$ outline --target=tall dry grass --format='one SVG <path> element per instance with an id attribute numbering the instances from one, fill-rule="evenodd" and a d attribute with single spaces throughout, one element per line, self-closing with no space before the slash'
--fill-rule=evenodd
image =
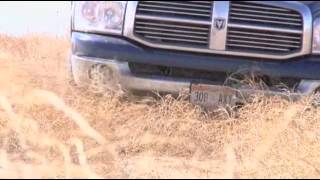
<path id="1" fill-rule="evenodd" d="M 319 150 L 320 146 L 320 110 L 312 106 L 308 98 L 295 103 L 278 98 L 257 97 L 249 104 L 240 109 L 237 116 L 229 115 L 223 112 L 207 113 L 185 101 L 166 96 L 159 100 L 152 99 L 137 101 L 131 101 L 116 97 L 93 95 L 68 85 L 66 81 L 66 59 L 70 45 L 67 39 L 57 39 L 40 35 L 32 35 L 21 38 L 15 38 L 1 35 L 0 51 L 0 177 L 5 178 L 165 178 L 316 178 L 320 176 Z"/>

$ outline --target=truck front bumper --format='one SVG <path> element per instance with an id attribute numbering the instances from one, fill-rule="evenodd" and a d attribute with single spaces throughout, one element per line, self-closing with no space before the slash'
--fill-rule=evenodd
<path id="1" fill-rule="evenodd" d="M 90 57 L 82 57 L 71 55 L 72 70 L 75 81 L 78 85 L 85 86 L 90 86 L 91 80 L 88 74 L 91 68 L 97 64 L 101 64 L 106 66 L 110 70 L 108 75 L 114 80 L 115 85 L 120 85 L 123 90 L 152 91 L 174 93 L 172 94 L 177 94 L 182 91 L 188 90 L 190 86 L 190 82 L 178 80 L 162 78 L 163 79 L 157 78 L 151 78 L 139 77 L 132 74 L 129 67 L 127 62 L 123 62 L 115 60 L 109 60 Z"/>
<path id="2" fill-rule="evenodd" d="M 96 64 L 103 64 L 111 71 L 110 75 L 124 90 L 138 90 L 147 91 L 166 92 L 176 94 L 182 91 L 189 91 L 191 86 L 192 81 L 187 79 L 150 76 L 147 77 L 134 75 L 130 70 L 128 62 L 142 63 L 149 64 L 193 69 L 210 71 L 231 72 L 235 72 L 242 68 L 252 72 L 258 72 L 273 77 L 292 77 L 302 79 L 296 92 L 289 94 L 293 97 L 298 97 L 312 93 L 315 89 L 319 87 L 320 73 L 320 59 L 314 56 L 302 57 L 282 62 L 276 61 L 269 61 L 236 57 L 215 56 L 211 55 L 190 53 L 156 49 L 145 47 L 120 37 L 106 36 L 75 32 L 72 32 L 72 51 L 71 60 L 73 76 L 77 84 L 82 85 L 86 85 L 90 84 L 89 70 Z M 251 94 L 256 92 L 274 95 L 287 96 L 289 95 L 278 92 L 262 91 L 254 91 L 251 89 L 240 89 L 243 94 Z"/>
<path id="3" fill-rule="evenodd" d="M 111 60 L 105 61 L 105 59 L 92 58 L 75 56 L 71 56 L 71 60 L 73 71 L 73 76 L 75 81 L 77 85 L 84 87 L 89 87 L 92 81 L 88 75 L 91 68 L 97 64 L 106 66 L 110 71 L 109 75 L 113 81 L 112 87 L 119 87 L 120 84 L 121 91 L 140 91 L 161 92 L 170 93 L 176 95 L 182 92 L 190 92 L 192 82 L 187 80 L 179 80 L 170 78 L 148 77 L 142 77 L 136 76 L 130 72 L 130 69 L 127 62 L 120 62 L 115 60 Z M 305 93 L 300 92 L 294 93 L 288 93 L 273 91 L 267 91 L 248 89 L 236 89 L 242 96 L 246 98 L 255 94 L 270 96 L 278 96 L 289 99 L 293 100 L 297 100 L 303 96 L 310 94 L 306 91 Z M 301 86 L 301 90 L 310 88 L 313 83 L 304 83 L 305 88 Z M 224 88 L 223 86 L 219 85 L 210 85 L 219 88 Z"/>

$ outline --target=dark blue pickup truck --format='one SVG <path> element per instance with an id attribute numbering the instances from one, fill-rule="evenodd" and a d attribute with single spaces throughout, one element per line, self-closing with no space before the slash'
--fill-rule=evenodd
<path id="1" fill-rule="evenodd" d="M 183 91 L 189 92 L 191 101 L 203 105 L 210 105 L 220 103 L 233 103 L 241 96 L 245 96 L 260 92 L 270 94 L 308 95 L 318 91 L 320 87 L 320 2 L 314 1 L 83 1 L 72 3 L 71 37 L 72 41 L 72 53 L 70 59 L 70 68 L 72 77 L 77 85 L 87 86 L 100 84 L 105 90 L 122 91 L 152 91 L 177 94 Z"/>

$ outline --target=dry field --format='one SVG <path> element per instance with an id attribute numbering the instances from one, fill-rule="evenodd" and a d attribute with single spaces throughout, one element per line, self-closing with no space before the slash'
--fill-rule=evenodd
<path id="1" fill-rule="evenodd" d="M 66 73 L 65 62 L 70 46 L 66 39 L 59 39 L 38 35 L 31 35 L 21 38 L 17 38 L 0 35 L 0 178 L 162 178 L 320 178 L 320 109 L 312 107 L 308 98 L 296 103 L 275 98 L 255 98 L 254 102 L 245 106 L 238 112 L 240 116 L 226 115 L 223 110 L 211 114 L 203 112 L 186 101 L 173 99 L 169 95 L 158 100 L 144 98 L 140 100 L 127 100 L 126 98 L 94 95 L 70 86 L 66 81 Z"/>

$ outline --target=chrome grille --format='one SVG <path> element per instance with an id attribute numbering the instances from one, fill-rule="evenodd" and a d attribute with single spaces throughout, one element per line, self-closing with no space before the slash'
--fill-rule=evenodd
<path id="1" fill-rule="evenodd" d="M 190 18 L 195 19 L 209 20 L 210 22 L 211 16 L 211 10 L 212 2 L 210 1 L 140 1 L 138 5 L 137 12 L 137 14 L 151 15 L 164 16 L 169 16 L 177 18 Z"/>
<path id="2" fill-rule="evenodd" d="M 295 11 L 273 6 L 251 2 L 235 1 L 231 3 L 229 15 L 229 24 L 227 38 L 227 50 L 232 50 L 244 52 L 251 52 L 279 54 L 285 54 L 301 51 L 303 30 L 302 18 L 300 14 Z"/>
<path id="3" fill-rule="evenodd" d="M 258 3 L 253 2 L 235 1 L 231 1 L 229 20 L 232 23 L 251 23 L 257 25 L 266 25 L 276 27 L 282 27 L 287 28 L 287 27 L 299 29 L 302 29 L 302 19 L 300 13 L 295 11 L 286 9 Z"/>
<path id="4" fill-rule="evenodd" d="M 136 22 L 135 29 L 135 33 L 155 43 L 159 43 L 166 44 L 186 46 L 188 45 L 197 46 L 208 46 L 209 26 L 201 25 L 197 25 L 175 22 L 162 21 L 152 20 L 140 20 Z"/>
<path id="5" fill-rule="evenodd" d="M 295 51 L 300 50 L 301 46 L 301 42 L 302 36 L 293 33 L 271 32 L 260 30 L 253 30 L 237 28 L 230 27 L 228 33 L 227 46 L 228 50 L 233 50 L 249 52 L 259 52 L 264 54 L 269 53 L 287 53 Z"/>
<path id="6" fill-rule="evenodd" d="M 136 41 L 149 47 L 194 52 L 259 58 L 283 60 L 299 56 L 306 55 L 311 53 L 312 29 L 312 14 L 310 8 L 299 2 L 275 1 L 187 1 L 129 1 L 127 5 L 127 9 L 123 34 L 128 38 Z M 220 28 L 217 24 L 218 20 L 225 21 Z"/>
<path id="7" fill-rule="evenodd" d="M 136 35 L 150 42 L 158 44 L 185 47 L 190 47 L 207 48 L 209 43 L 209 39 L 211 16 L 212 2 L 208 1 L 159 1 L 140 1 L 138 4 L 134 29 Z"/>

